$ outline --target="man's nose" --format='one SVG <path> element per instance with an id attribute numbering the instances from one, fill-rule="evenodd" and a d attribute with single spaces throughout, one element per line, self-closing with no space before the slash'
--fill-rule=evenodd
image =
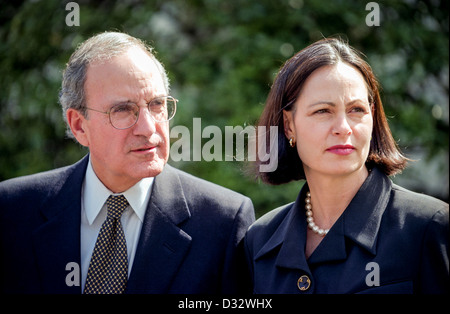
<path id="1" fill-rule="evenodd" d="M 133 130 L 135 135 L 140 135 L 149 136 L 156 132 L 156 122 L 151 115 L 151 113 L 147 107 L 140 107 L 140 110 L 138 120 L 135 125 Z"/>

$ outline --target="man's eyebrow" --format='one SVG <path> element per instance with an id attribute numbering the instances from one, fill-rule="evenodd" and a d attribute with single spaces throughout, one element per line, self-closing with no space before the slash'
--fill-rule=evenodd
<path id="1" fill-rule="evenodd" d="M 131 103 L 136 103 L 130 100 L 116 100 L 118 101 L 113 101 L 109 104 L 109 108 L 110 108 L 116 105 L 121 105 Z"/>
<path id="2" fill-rule="evenodd" d="M 129 99 L 127 99 L 123 98 L 125 99 L 120 99 L 116 101 L 112 101 L 109 106 L 108 108 L 110 108 L 116 105 L 131 103 L 133 104 L 137 104 L 137 102 Z M 160 93 L 162 94 L 158 94 L 148 100 L 148 102 L 146 99 L 146 104 L 150 103 L 153 100 L 160 97 L 164 97 L 168 95 L 165 93 Z"/>

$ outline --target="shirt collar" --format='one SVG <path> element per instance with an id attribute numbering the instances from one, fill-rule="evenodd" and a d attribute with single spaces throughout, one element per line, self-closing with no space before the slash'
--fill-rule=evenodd
<path id="1" fill-rule="evenodd" d="M 90 159 L 86 171 L 84 186 L 84 196 L 83 203 L 87 219 L 90 225 L 92 224 L 100 212 L 109 196 L 112 195 L 123 194 L 126 198 L 132 209 L 142 223 L 143 221 L 149 198 L 150 198 L 151 190 L 154 178 L 152 177 L 144 178 L 123 193 L 114 193 L 104 186 L 95 173 L 92 167 Z"/>

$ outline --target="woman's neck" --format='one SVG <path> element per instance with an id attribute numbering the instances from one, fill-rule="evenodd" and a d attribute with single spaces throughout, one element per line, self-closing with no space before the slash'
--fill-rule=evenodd
<path id="1" fill-rule="evenodd" d="M 366 179 L 369 173 L 365 166 L 360 170 L 344 176 L 330 176 L 317 173 L 313 173 L 310 171 L 305 171 L 306 176 L 311 195 L 311 203 L 314 221 L 321 229 L 329 229 L 342 214 L 358 191 L 363 183 Z"/>

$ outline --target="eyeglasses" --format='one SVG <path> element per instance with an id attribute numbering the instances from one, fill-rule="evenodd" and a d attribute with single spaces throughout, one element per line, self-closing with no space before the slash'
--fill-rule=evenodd
<path id="1" fill-rule="evenodd" d="M 139 119 L 140 108 L 137 104 L 129 102 L 114 105 L 109 111 L 105 112 L 86 107 L 86 109 L 109 115 L 109 119 L 112 126 L 117 129 L 127 129 L 135 125 Z M 166 122 L 170 120 L 174 117 L 176 110 L 176 104 L 178 100 L 170 96 L 163 96 L 152 99 L 148 104 L 148 108 L 152 118 L 156 122 Z"/>

